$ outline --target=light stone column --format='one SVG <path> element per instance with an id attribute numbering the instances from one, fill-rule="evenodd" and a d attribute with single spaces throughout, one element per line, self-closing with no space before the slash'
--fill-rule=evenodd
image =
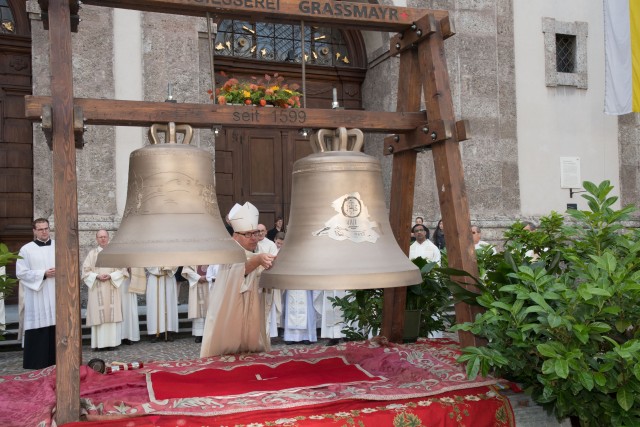
<path id="1" fill-rule="evenodd" d="M 115 98 L 121 100 L 143 100 L 143 69 L 141 12 L 121 9 L 114 9 L 113 25 L 114 39 L 114 76 Z M 116 200 L 118 214 L 120 218 L 124 212 L 127 194 L 129 157 L 131 152 L 144 146 L 144 129 L 139 127 L 115 127 Z"/>

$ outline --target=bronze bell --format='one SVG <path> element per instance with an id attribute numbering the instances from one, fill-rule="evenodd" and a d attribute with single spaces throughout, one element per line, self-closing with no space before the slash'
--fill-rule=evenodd
<path id="1" fill-rule="evenodd" d="M 98 256 L 97 267 L 139 267 L 219 264 L 245 262 L 246 258 L 243 250 L 231 237 L 223 224 L 219 211 L 214 183 L 213 160 L 211 153 L 189 144 L 193 133 L 191 126 L 170 124 L 166 125 L 154 124 L 149 131 L 151 144 L 132 152 L 130 156 L 127 197 L 125 210 L 121 224 L 112 241 Z M 166 144 L 158 143 L 158 132 L 166 133 Z M 181 144 L 177 143 L 176 133 L 185 134 Z"/>
<path id="2" fill-rule="evenodd" d="M 383 195 L 383 188 L 380 161 L 359 151 L 364 143 L 361 130 L 340 128 L 334 132 L 324 129 L 312 136 L 313 154 L 299 160 L 294 164 L 290 218 L 284 246 L 278 254 L 272 268 L 263 272 L 260 281 L 260 287 L 299 290 L 327 290 L 381 288 L 413 285 L 422 281 L 420 272 L 398 245 L 391 230 Z"/>

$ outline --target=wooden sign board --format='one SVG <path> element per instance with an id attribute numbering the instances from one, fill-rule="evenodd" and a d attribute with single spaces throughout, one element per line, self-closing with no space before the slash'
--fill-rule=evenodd
<path id="1" fill-rule="evenodd" d="M 353 29 L 392 31 L 402 31 L 427 14 L 432 14 L 439 20 L 448 17 L 448 11 L 406 8 L 367 3 L 329 0 L 137 0 L 84 0 L 84 4 L 107 7 L 204 17 L 208 12 L 214 16 L 222 16 L 226 19 L 245 19 L 251 21 L 269 21 L 297 23 L 303 21 L 307 24 L 315 24 L 325 26 L 347 26 Z"/>

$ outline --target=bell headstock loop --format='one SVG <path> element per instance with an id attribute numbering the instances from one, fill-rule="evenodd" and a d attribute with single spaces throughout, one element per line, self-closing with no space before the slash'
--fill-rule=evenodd
<path id="1" fill-rule="evenodd" d="M 320 129 L 310 137 L 310 142 L 314 153 L 330 151 L 361 151 L 364 143 L 364 135 L 362 131 L 358 129 L 352 129 L 348 130 L 344 127 L 340 127 L 336 129 Z"/>
<path id="2" fill-rule="evenodd" d="M 149 130 L 149 137 L 152 144 L 159 144 L 158 135 L 160 133 L 165 133 L 165 143 L 176 144 L 177 140 L 176 134 L 184 134 L 182 144 L 190 144 L 193 134 L 193 128 L 187 124 L 183 124 L 177 125 L 173 122 L 169 122 L 168 124 L 160 124 L 156 123 L 152 125 Z"/>

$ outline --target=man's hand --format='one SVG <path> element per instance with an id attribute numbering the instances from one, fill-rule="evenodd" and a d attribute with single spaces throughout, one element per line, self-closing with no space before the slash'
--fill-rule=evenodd
<path id="1" fill-rule="evenodd" d="M 55 277 L 55 267 L 51 268 L 50 268 L 45 271 L 45 277 L 47 278 L 51 278 Z"/>
<path id="2" fill-rule="evenodd" d="M 97 276 L 97 279 L 100 281 L 107 281 L 111 279 L 111 276 L 108 274 L 101 274 Z"/>
<path id="3" fill-rule="evenodd" d="M 260 264 L 263 268 L 267 269 L 271 268 L 272 264 L 276 257 L 277 256 L 265 253 L 262 253 L 257 255 L 260 259 Z"/>

